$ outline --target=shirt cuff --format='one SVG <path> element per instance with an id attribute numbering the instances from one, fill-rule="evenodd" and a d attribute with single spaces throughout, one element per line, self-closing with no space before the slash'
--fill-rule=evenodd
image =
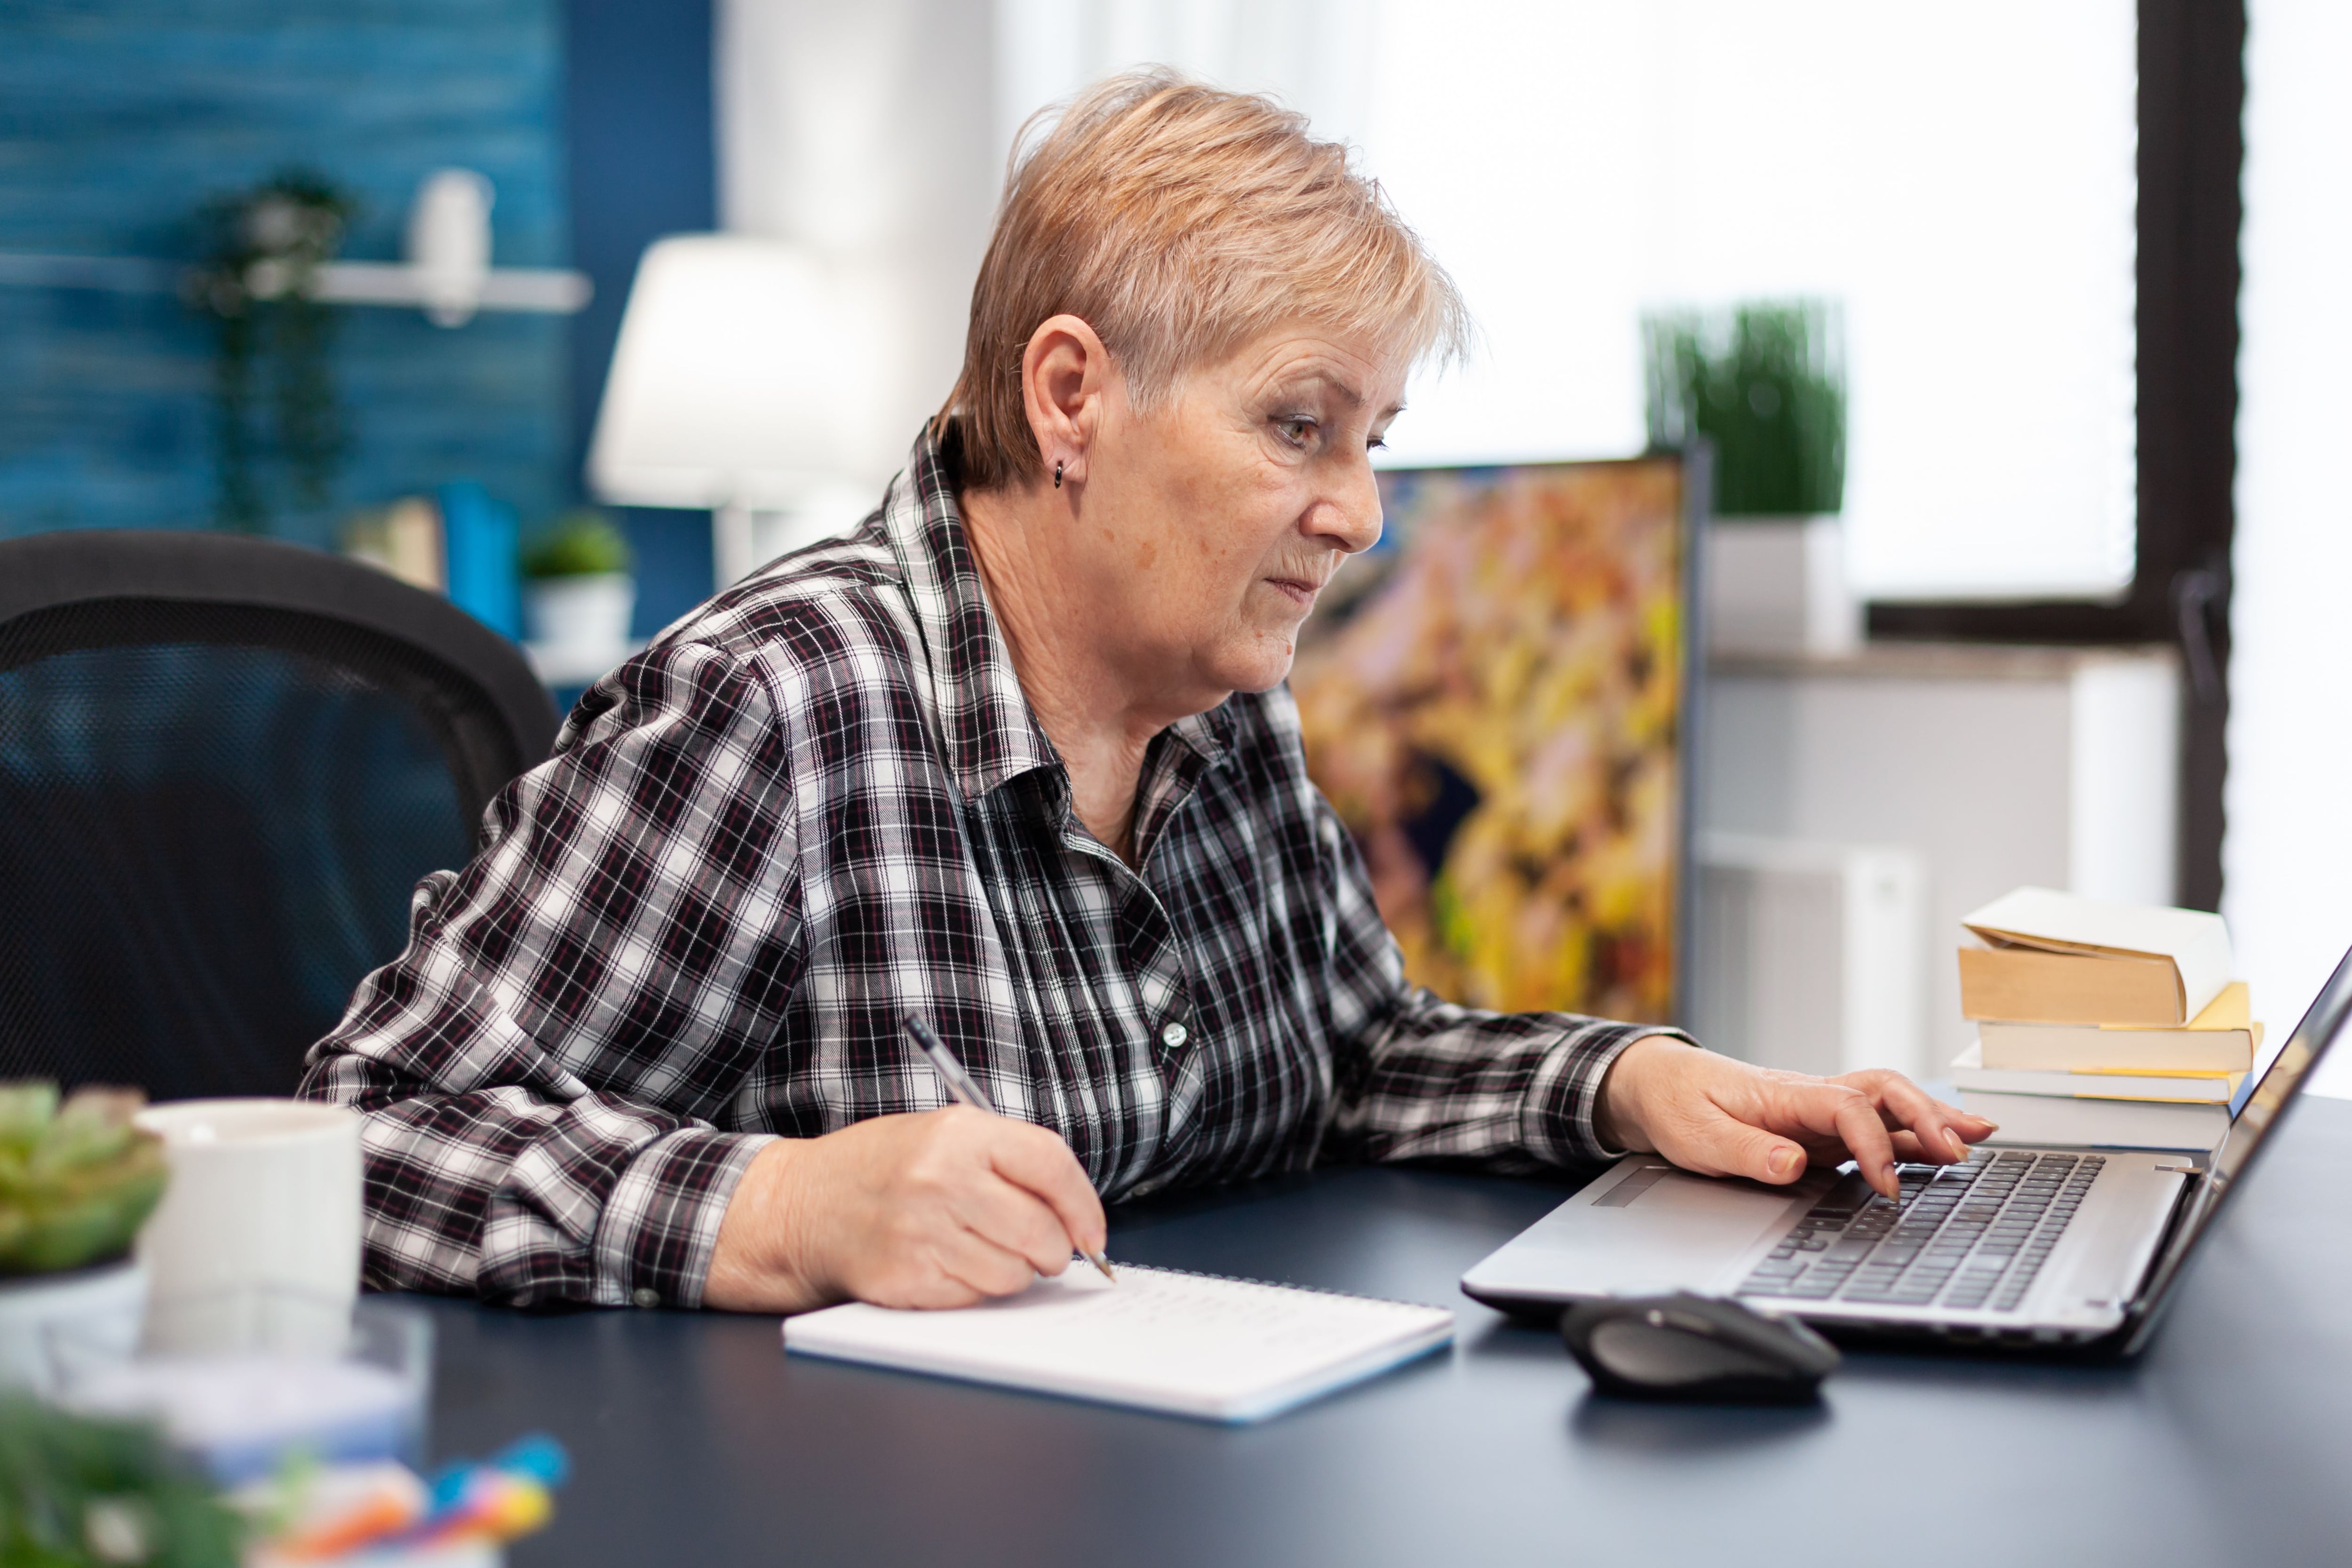
<path id="1" fill-rule="evenodd" d="M 1665 1037 L 1696 1047 L 1698 1042 L 1681 1029 L 1658 1026 L 1591 1022 L 1578 1025 L 1547 1055 L 1528 1086 L 1524 1134 L 1528 1149 L 1538 1157 L 1555 1165 L 1587 1165 L 1613 1162 L 1630 1152 L 1603 1145 L 1595 1126 L 1601 1090 L 1610 1068 L 1626 1049 L 1645 1037 Z"/>
<path id="2" fill-rule="evenodd" d="M 747 1166 L 772 1136 L 688 1129 L 662 1135 L 638 1151 L 620 1175 L 604 1206 L 594 1242 L 594 1300 L 601 1304 L 698 1309 L 726 1207 Z"/>

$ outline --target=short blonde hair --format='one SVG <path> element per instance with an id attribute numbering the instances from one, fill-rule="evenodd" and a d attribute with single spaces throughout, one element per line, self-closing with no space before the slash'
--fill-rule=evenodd
<path id="1" fill-rule="evenodd" d="M 1113 77 L 1024 127 L 972 298 L 964 367 L 936 427 L 955 422 L 961 484 L 984 490 L 1042 477 L 1043 467 L 1023 401 L 1022 363 L 1030 336 L 1049 317 L 1068 312 L 1088 322 L 1108 346 L 1138 406 L 1150 408 L 1186 370 L 1220 359 L 1258 333 L 1286 321 L 1305 321 L 1370 338 L 1415 362 L 1460 356 L 1469 320 L 1454 286 L 1371 180 L 1350 169 L 1346 146 L 1311 138 L 1306 118 L 1263 97 L 1220 90 L 1160 68 Z"/>

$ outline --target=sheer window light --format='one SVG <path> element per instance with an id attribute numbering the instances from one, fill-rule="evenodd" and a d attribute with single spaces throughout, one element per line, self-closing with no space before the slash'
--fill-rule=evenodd
<path id="1" fill-rule="evenodd" d="M 2257 1009 L 2279 1041 L 2352 941 L 2351 736 L 2344 719 L 2352 679 L 2352 631 L 2340 601 L 2352 574 L 2352 504 L 2340 456 L 2352 413 L 2352 292 L 2346 289 L 2346 258 L 2352 253 L 2352 103 L 2342 91 L 2340 63 L 2352 56 L 2352 13 L 2335 0 L 2256 0 L 2249 8 L 2238 442 L 2223 906 Z M 2352 1095 L 2352 1057 L 2336 1055 L 2313 1087 Z"/>
<path id="2" fill-rule="evenodd" d="M 1968 7 L 1888 6 L 1880 0 L 1566 0 L 1460 5 L 1410 0 L 1352 6 L 1298 0 L 1248 6 L 1212 0 L 1016 0 L 1000 13 L 998 83 L 1003 136 L 1032 110 L 1116 68 L 1163 62 L 1233 87 L 1274 90 L 1309 112 L 1325 133 L 1350 139 L 1465 288 L 1486 342 L 1470 369 L 1416 387 L 1389 460 L 1406 465 L 1632 452 L 1643 443 L 1638 320 L 1647 307 L 1802 294 L 1843 300 L 1852 401 L 1847 508 L 1852 576 L 1874 596 L 2101 596 L 2128 584 L 2134 559 L 2133 208 L 2135 10 L 2132 0 L 1985 0 Z"/>

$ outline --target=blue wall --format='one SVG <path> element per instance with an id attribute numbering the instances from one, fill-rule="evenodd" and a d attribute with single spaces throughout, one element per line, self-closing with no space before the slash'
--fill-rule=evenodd
<path id="1" fill-rule="evenodd" d="M 331 508 L 304 515 L 281 495 L 274 532 L 326 544 L 349 510 L 470 478 L 518 508 L 527 527 L 579 499 L 579 475 L 631 277 L 643 247 L 665 234 L 715 227 L 709 0 L 6 0 L 0 4 L 0 251 L 192 259 L 198 241 L 190 217 L 203 201 L 301 163 L 321 170 L 366 204 L 344 256 L 394 260 L 415 183 L 446 163 L 482 170 L 497 185 L 493 247 L 501 265 L 577 265 L 597 289 L 589 309 L 572 319 L 489 313 L 454 331 L 433 328 L 413 310 L 343 310 L 333 361 L 355 441 Z M 60 527 L 204 526 L 213 515 L 212 329 L 170 298 L 0 286 L 0 536 Z M 708 514 L 631 510 L 621 516 L 639 554 L 639 633 L 667 624 L 710 591 Z"/>
<path id="2" fill-rule="evenodd" d="M 365 208 L 342 253 L 352 259 L 396 259 L 407 205 L 420 178 L 445 163 L 477 168 L 495 183 L 495 258 L 509 265 L 564 265 L 571 250 L 563 135 L 563 22 L 553 0 L 10 0 L 0 10 L 0 250 L 189 258 L 197 241 L 189 218 L 201 203 L 301 163 L 356 193 Z M 0 535 L 57 527 L 200 526 L 211 518 L 214 491 L 211 330 L 171 298 L 0 287 Z M 275 532 L 323 543 L 343 511 L 459 479 L 477 479 L 533 523 L 566 502 L 576 487 L 569 323 L 559 317 L 488 314 L 457 330 L 435 329 L 415 311 L 372 308 L 342 310 L 334 363 L 354 441 L 332 508 L 310 516 L 280 512 Z"/>
<path id="3" fill-rule="evenodd" d="M 580 474 L 634 269 L 646 246 L 664 235 L 716 227 L 710 0 L 574 0 L 567 8 L 568 104 L 571 138 L 574 262 L 595 281 L 596 298 L 572 322 L 571 473 Z M 628 508 L 619 514 L 636 552 L 639 585 L 637 632 L 648 636 L 709 595 L 712 571 L 709 513 Z"/>

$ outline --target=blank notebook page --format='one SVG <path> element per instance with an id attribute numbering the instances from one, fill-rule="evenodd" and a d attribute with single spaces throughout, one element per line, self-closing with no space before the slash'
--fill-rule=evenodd
<path id="1" fill-rule="evenodd" d="M 1140 1267 L 1120 1265 L 1116 1287 L 1080 1263 L 1055 1279 L 1041 1279 L 1021 1294 L 960 1310 L 919 1312 L 852 1303 L 784 1320 L 783 1339 L 787 1351 L 1227 1421 L 1256 1420 L 1443 1345 L 1454 1336 L 1454 1314 L 1443 1309 Z"/>

